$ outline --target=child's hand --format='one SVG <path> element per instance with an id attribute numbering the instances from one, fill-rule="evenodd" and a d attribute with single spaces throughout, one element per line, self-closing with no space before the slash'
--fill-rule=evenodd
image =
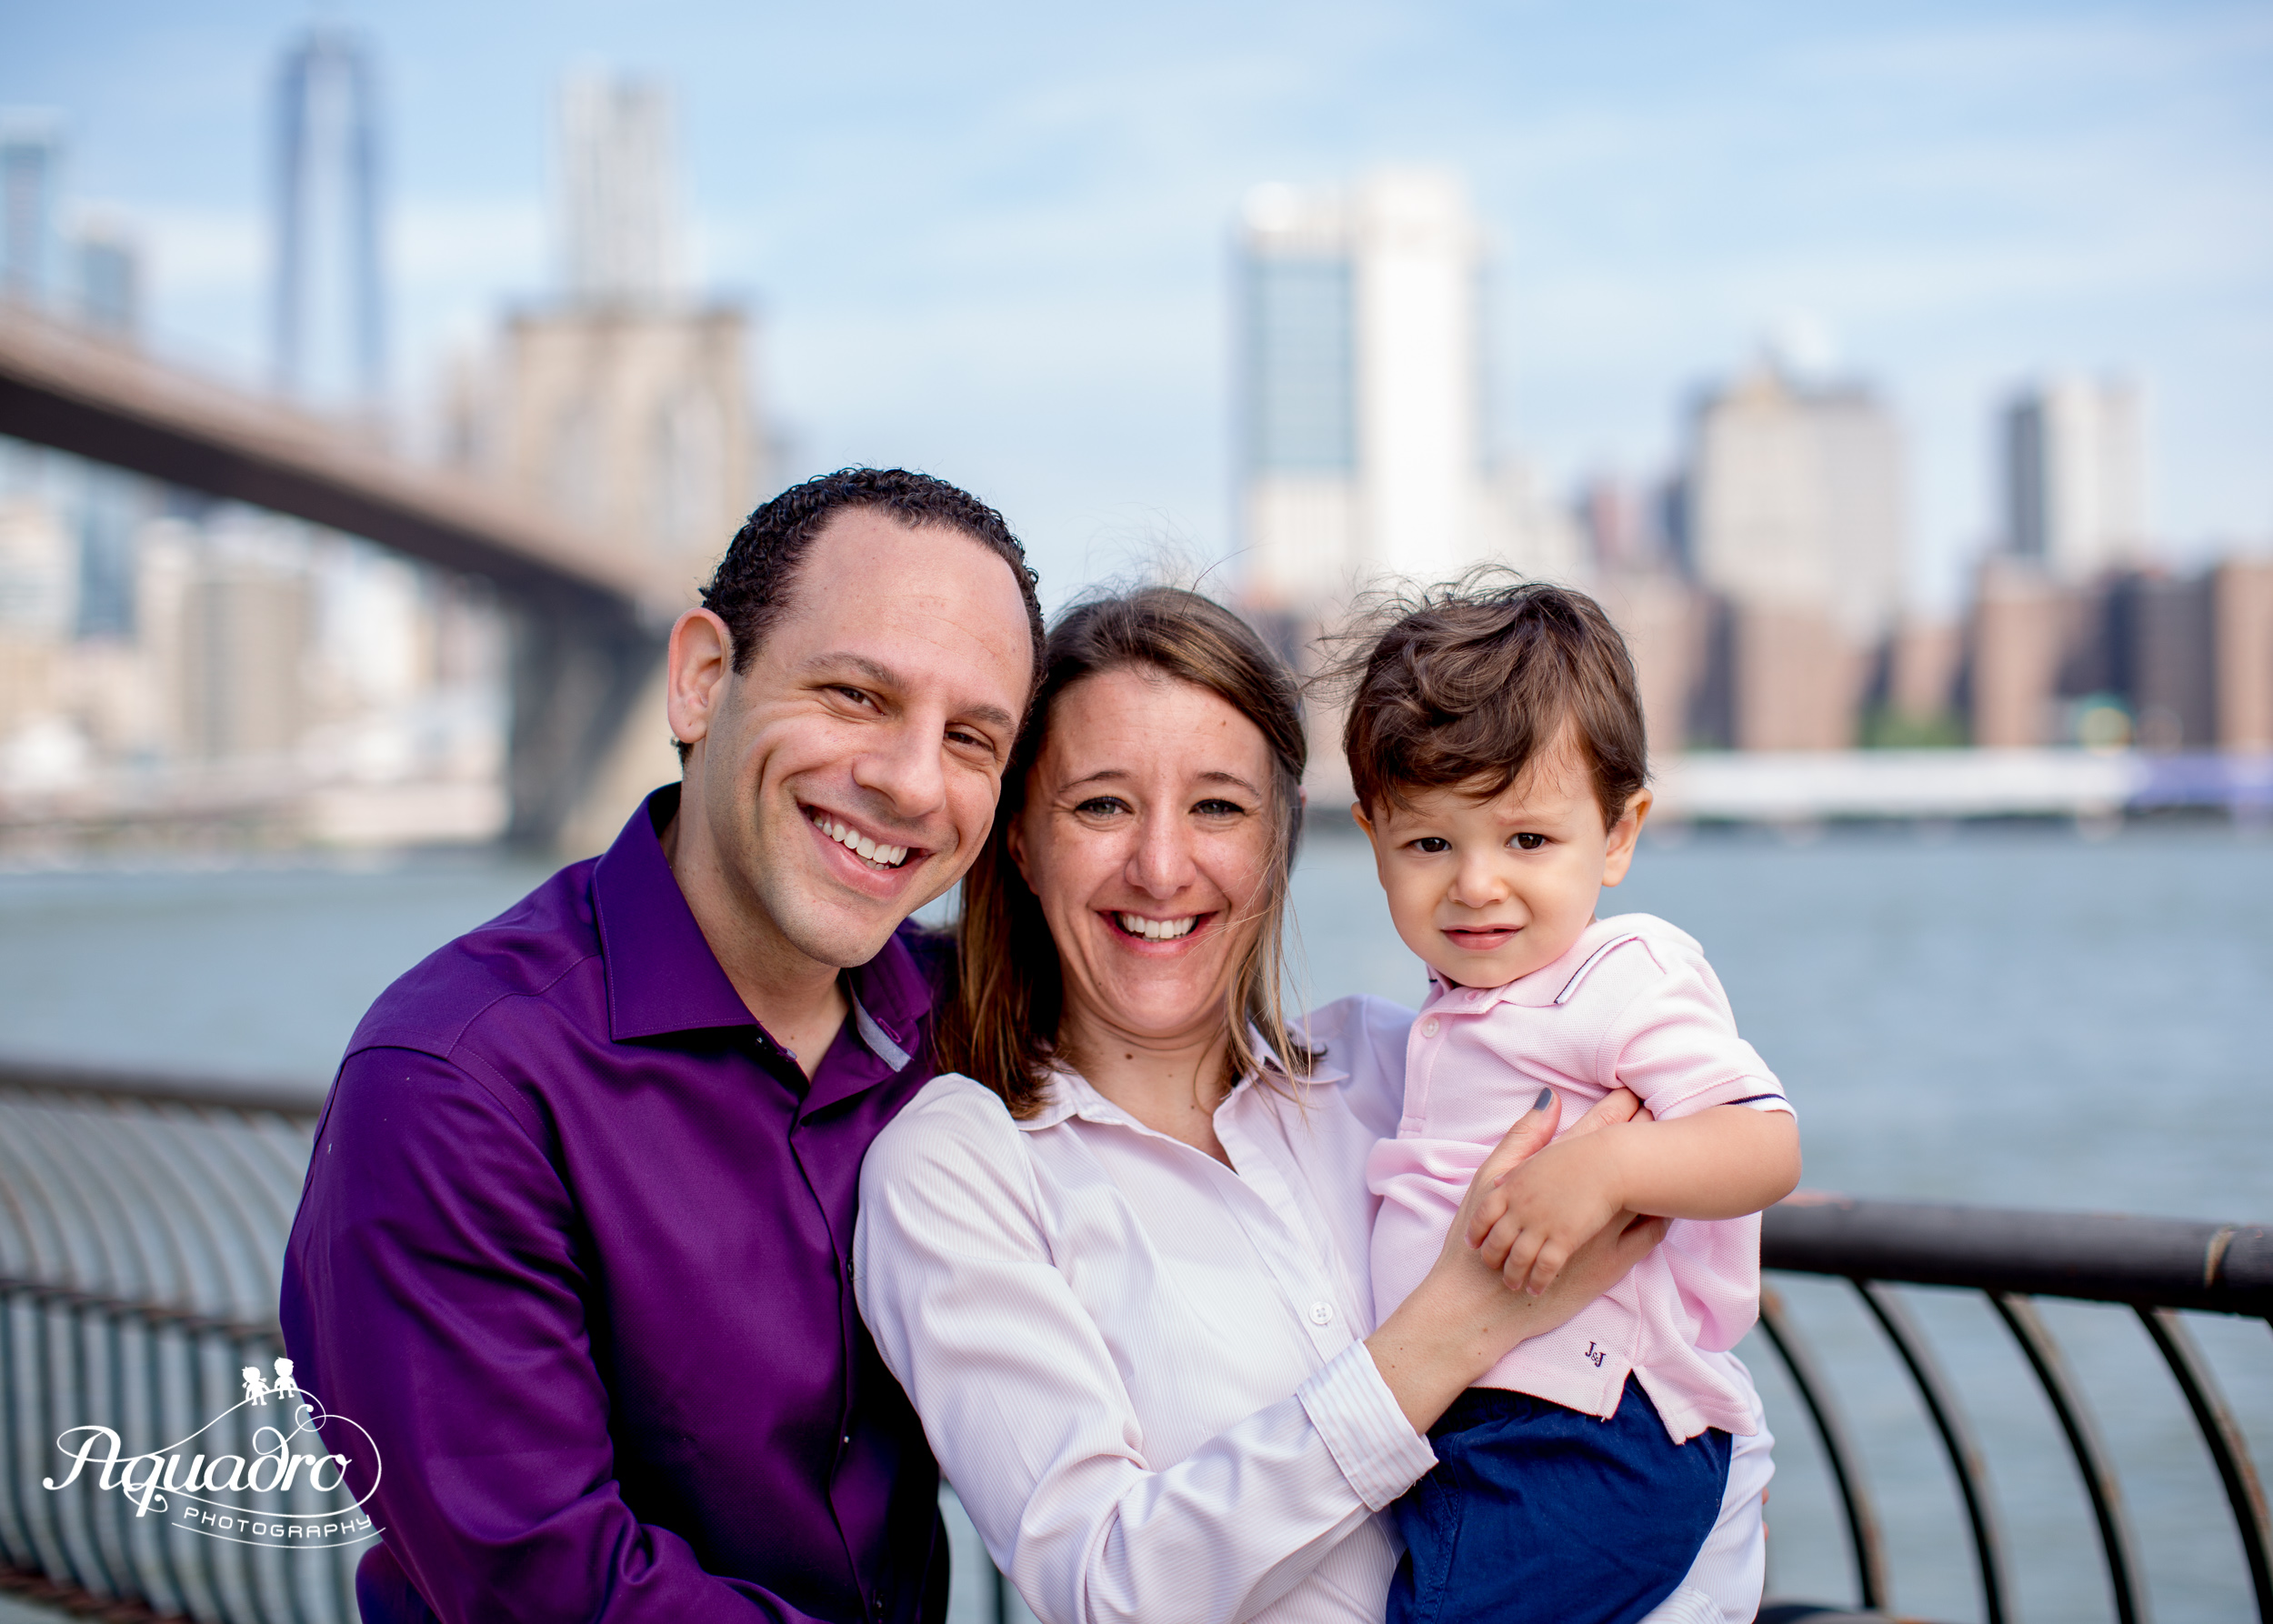
<path id="1" fill-rule="evenodd" d="M 1508 1288 L 1537 1296 L 1547 1289 L 1573 1252 L 1604 1228 L 1624 1209 L 1612 1141 L 1608 1137 L 1574 1135 L 1547 1148 L 1503 1177 L 1479 1204 L 1469 1231 L 1485 1263 L 1498 1269 Z"/>
<path id="2" fill-rule="evenodd" d="M 1641 1117 L 1644 1120 L 1654 1120 L 1635 1094 L 1623 1087 L 1612 1089 L 1573 1126 L 1567 1138 L 1574 1138 Z M 1502 1172 L 1489 1181 L 1489 1188 L 1475 1197 L 1466 1235 L 1471 1248 L 1481 1248 L 1489 1232 L 1507 1212 L 1507 1197 L 1497 1188 L 1508 1175 Z M 1548 1112 L 1548 1136 L 1552 1138 L 1552 1123 L 1559 1115 L 1559 1099 L 1552 1088 L 1542 1088 L 1529 1116 Z"/>

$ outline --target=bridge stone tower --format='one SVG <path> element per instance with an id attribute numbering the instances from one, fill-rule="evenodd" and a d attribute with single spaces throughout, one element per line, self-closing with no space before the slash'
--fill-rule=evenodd
<path id="1" fill-rule="evenodd" d="M 493 369 L 458 402 L 456 436 L 462 459 L 474 470 L 606 542 L 643 587 L 651 619 L 658 626 L 689 605 L 742 518 L 769 486 L 761 423 L 751 388 L 752 321 L 743 309 L 694 296 L 681 255 L 670 100 L 652 81 L 586 75 L 566 82 L 559 105 L 555 203 L 562 270 L 556 297 L 509 316 Z M 566 849 L 596 848 L 614 834 L 640 792 L 676 776 L 657 669 L 627 702 L 620 742 L 595 764 L 576 808 L 555 837 Z M 539 652 L 563 637 L 558 627 L 525 625 L 516 687 L 556 681 L 556 659 Z"/>

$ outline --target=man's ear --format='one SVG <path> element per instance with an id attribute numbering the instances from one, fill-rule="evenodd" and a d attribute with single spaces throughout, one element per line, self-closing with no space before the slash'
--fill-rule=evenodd
<path id="1" fill-rule="evenodd" d="M 1644 788 L 1634 792 L 1618 821 L 1610 827 L 1602 885 L 1614 887 L 1622 881 L 1630 867 L 1640 831 L 1654 803 L 1653 792 Z"/>
<path id="2" fill-rule="evenodd" d="M 727 678 L 732 675 L 732 636 L 722 617 L 705 607 L 684 612 L 671 629 L 666 656 L 666 711 L 673 737 L 692 746 L 706 738 L 718 713 Z"/>

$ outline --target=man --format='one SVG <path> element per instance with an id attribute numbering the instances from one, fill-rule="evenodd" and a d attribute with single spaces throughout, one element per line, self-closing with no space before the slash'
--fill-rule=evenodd
<path id="1" fill-rule="evenodd" d="M 946 1560 L 934 1467 L 916 1419 L 859 1324 L 849 1274 L 859 1161 L 872 1138 L 926 1080 L 933 957 L 906 918 L 959 878 L 983 844 L 1040 663 L 1041 620 L 1024 553 L 995 512 L 953 486 L 907 472 L 851 469 L 798 486 L 756 511 L 669 641 L 667 711 L 684 760 L 683 784 L 655 792 L 604 857 L 566 867 L 508 912 L 436 953 L 380 997 L 354 1038 L 325 1109 L 285 1265 L 281 1321 L 304 1386 L 344 1424 L 327 1433 L 382 1537 L 357 1572 L 365 1619 L 936 1621 L 945 1612 Z"/>

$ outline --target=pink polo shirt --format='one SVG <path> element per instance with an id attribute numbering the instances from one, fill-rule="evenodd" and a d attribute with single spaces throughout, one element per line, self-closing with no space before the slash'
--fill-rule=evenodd
<path id="1" fill-rule="evenodd" d="M 1368 1187 L 1383 1199 L 1372 1235 L 1371 1261 L 1377 1311 L 1385 1318 L 1414 1289 L 1434 1262 L 1475 1171 L 1545 1085 L 1561 1096 L 1561 1134 L 1615 1087 L 1628 1088 L 1663 1121 L 1730 1103 L 1790 1111 L 1779 1082 L 1737 1031 L 1727 996 L 1695 939 L 1657 917 L 1635 913 L 1594 922 L 1561 958 L 1509 984 L 1487 989 L 1437 986 L 1410 1030 L 1402 1117 L 1396 1138 L 1377 1143 L 1367 1162 Z M 1522 1343 L 1476 1385 L 1520 1391 L 1599 1418 L 1615 1414 L 1627 1373 L 1635 1375 L 1677 1442 L 1712 1428 L 1747 1436 L 1763 1425 L 1757 1394 L 1731 1349 L 1757 1318 L 1759 1218 L 1672 1221 L 1666 1240 L 1622 1281 L 1562 1328 Z"/>

